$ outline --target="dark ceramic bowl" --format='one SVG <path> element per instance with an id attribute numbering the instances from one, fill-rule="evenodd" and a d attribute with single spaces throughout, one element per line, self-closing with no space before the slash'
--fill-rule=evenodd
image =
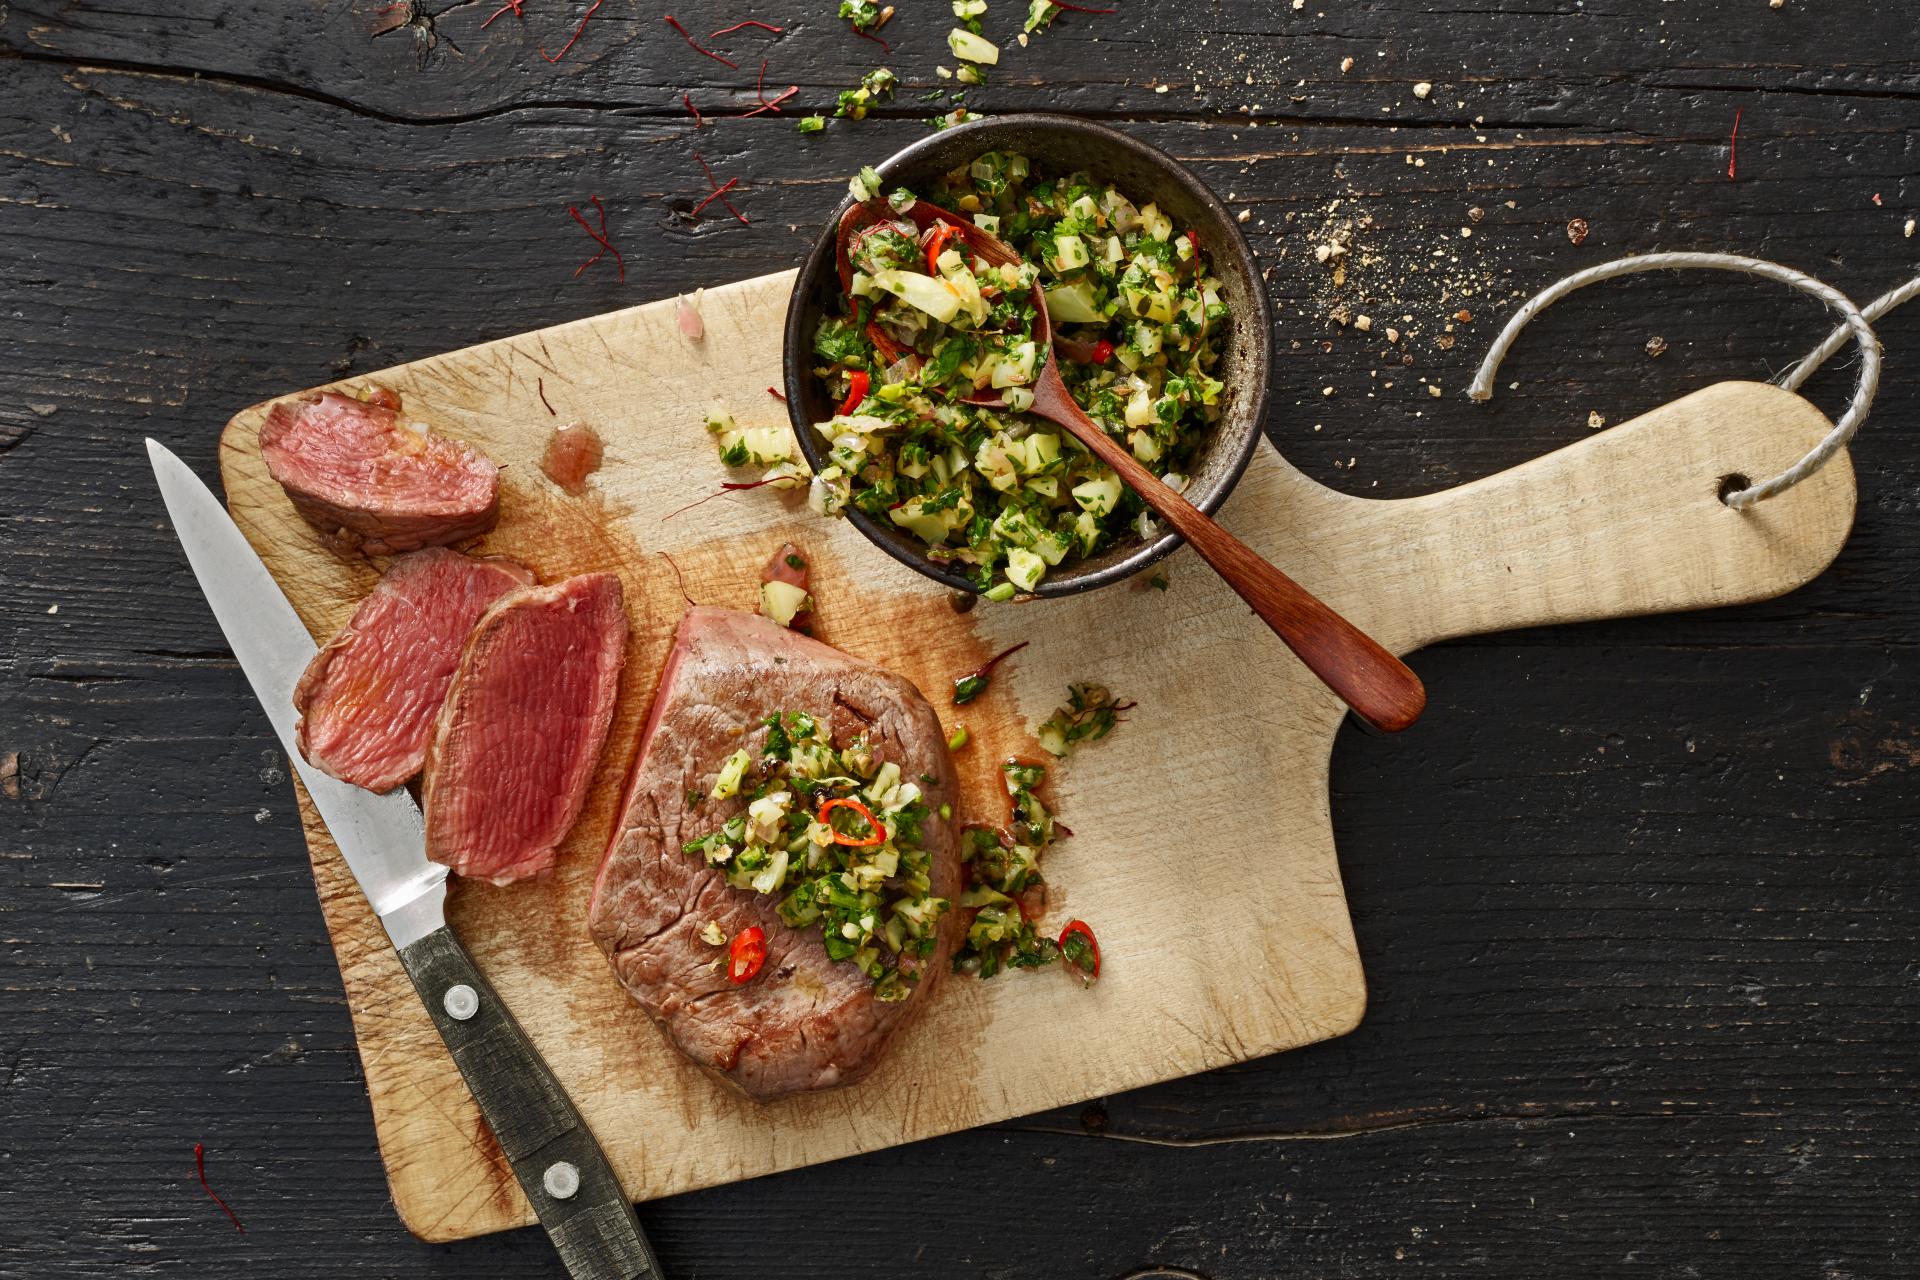
<path id="1" fill-rule="evenodd" d="M 926 189 L 936 178 L 991 150 L 1017 152 L 1054 173 L 1084 170 L 1141 204 L 1154 201 L 1179 229 L 1195 228 L 1220 280 L 1230 326 L 1215 375 L 1225 383 L 1224 412 L 1194 456 L 1186 496 L 1205 513 L 1215 512 L 1243 472 L 1258 439 L 1269 364 L 1270 325 L 1267 301 L 1251 251 L 1228 209 L 1187 169 L 1160 151 L 1113 129 L 1065 116 L 1020 113 L 958 125 L 914 143 L 877 166 L 887 188 Z M 793 428 L 808 463 L 816 471 L 826 466 L 826 443 L 811 424 L 831 419 L 836 407 L 813 370 L 812 337 L 821 319 L 839 298 L 835 232 L 851 196 L 834 210 L 799 273 L 786 318 L 784 341 L 785 388 Z M 1168 531 L 1149 543 L 1136 537 L 1118 541 L 1093 557 L 1065 562 L 1040 581 L 1036 595 L 1067 595 L 1122 580 L 1164 558 L 1183 541 Z M 963 590 L 978 590 L 958 569 L 928 560 L 919 538 L 849 506 L 847 515 L 867 538 L 897 560 L 946 585 Z"/>

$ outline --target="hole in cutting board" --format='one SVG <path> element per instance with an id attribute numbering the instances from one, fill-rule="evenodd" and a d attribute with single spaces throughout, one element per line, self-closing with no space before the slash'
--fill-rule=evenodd
<path id="1" fill-rule="evenodd" d="M 1732 494 L 1751 487 L 1752 481 L 1743 473 L 1735 472 L 1720 477 L 1716 491 L 1719 500 L 1724 506 Z"/>

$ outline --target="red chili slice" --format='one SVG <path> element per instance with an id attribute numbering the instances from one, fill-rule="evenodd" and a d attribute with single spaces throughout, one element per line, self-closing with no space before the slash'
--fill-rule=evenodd
<path id="1" fill-rule="evenodd" d="M 877 846 L 885 842 L 888 832 L 864 804 L 854 798 L 835 798 L 823 804 L 817 814 L 818 821 L 829 829 L 833 843 L 856 848 Z M 867 838 L 857 838 L 832 829 L 829 815 L 834 809 L 842 807 L 849 809 L 859 814 L 869 826 L 870 834 Z"/>
<path id="2" fill-rule="evenodd" d="M 848 395 L 838 410 L 838 414 L 844 416 L 852 413 L 866 398 L 870 383 L 870 374 L 864 370 L 855 370 L 850 374 Z"/>
<path id="3" fill-rule="evenodd" d="M 1085 940 L 1091 952 L 1093 965 L 1089 979 L 1097 979 L 1100 971 L 1100 952 L 1097 940 L 1091 928 L 1083 921 L 1076 919 L 1066 925 L 1059 936 L 1058 943 L 1064 952 L 1066 941 L 1070 936 L 1079 935 Z"/>
<path id="4" fill-rule="evenodd" d="M 939 275 L 937 261 L 949 240 L 957 235 L 956 229 L 950 224 L 943 223 L 933 228 L 928 237 L 925 256 L 929 275 Z"/>
<path id="5" fill-rule="evenodd" d="M 729 960 L 728 975 L 733 984 L 743 984 L 751 980 L 760 971 L 766 960 L 767 952 L 764 930 L 758 925 L 747 927 L 734 936 L 729 947 Z"/>

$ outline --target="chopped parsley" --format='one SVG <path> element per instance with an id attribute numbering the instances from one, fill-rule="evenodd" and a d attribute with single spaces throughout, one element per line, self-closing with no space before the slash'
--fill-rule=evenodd
<path id="1" fill-rule="evenodd" d="M 1096 741 L 1108 735 L 1118 721 L 1116 713 L 1130 708 L 1135 704 L 1116 702 L 1106 686 L 1090 683 L 1069 684 L 1069 700 L 1038 727 L 1036 735 L 1042 747 L 1056 757 L 1067 757 L 1081 742 Z"/>

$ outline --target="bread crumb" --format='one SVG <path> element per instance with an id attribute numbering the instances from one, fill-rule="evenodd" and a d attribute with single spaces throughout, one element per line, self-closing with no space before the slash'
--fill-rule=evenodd
<path id="1" fill-rule="evenodd" d="M 1250 219 L 1251 213 L 1250 209 L 1243 208 L 1236 214 L 1236 222 L 1245 223 Z"/>
<path id="2" fill-rule="evenodd" d="M 1657 358 L 1665 353 L 1667 349 L 1667 342 L 1663 337 L 1656 335 L 1647 340 L 1644 348 L 1649 358 Z"/>
<path id="3" fill-rule="evenodd" d="M 1443 394 L 1441 387 L 1437 384 L 1428 384 L 1428 392 L 1431 398 L 1440 398 Z"/>
<path id="4" fill-rule="evenodd" d="M 1340 64 L 1340 71 L 1343 75 L 1349 73 L 1353 67 L 1355 60 L 1350 56 L 1343 58 Z"/>
<path id="5" fill-rule="evenodd" d="M 1904 225 L 1903 234 L 1905 238 L 1913 238 L 1916 232 L 1916 219 L 1909 218 Z"/>
<path id="6" fill-rule="evenodd" d="M 1163 84 L 1162 85 L 1156 86 L 1154 92 L 1157 94 L 1165 94 L 1169 92 L 1170 86 Z"/>
<path id="7" fill-rule="evenodd" d="M 1430 95 L 1433 87 L 1431 83 L 1422 81 L 1415 84 L 1412 90 L 1416 98 L 1424 100 Z"/>
<path id="8" fill-rule="evenodd" d="M 1323 397 L 1330 397 L 1334 395 L 1335 389 L 1331 386 L 1325 386 L 1322 390 Z"/>
<path id="9" fill-rule="evenodd" d="M 1580 246 L 1588 236 L 1590 228 L 1588 222 L 1583 218 L 1577 218 L 1570 219 L 1566 226 L 1566 233 L 1571 245 Z"/>
<path id="10" fill-rule="evenodd" d="M 1591 411 L 1588 417 L 1587 424 L 1590 430 L 1598 430 L 1602 428 L 1606 425 L 1606 418 L 1597 411 Z"/>
<path id="11" fill-rule="evenodd" d="M 1356 330 L 1363 332 L 1371 331 L 1372 325 L 1371 317 L 1361 314 L 1354 317 L 1353 326 Z"/>
<path id="12" fill-rule="evenodd" d="M 1396 343 L 1400 340 L 1400 333 L 1396 328 L 1388 327 L 1385 331 L 1386 340 L 1391 344 Z"/>

